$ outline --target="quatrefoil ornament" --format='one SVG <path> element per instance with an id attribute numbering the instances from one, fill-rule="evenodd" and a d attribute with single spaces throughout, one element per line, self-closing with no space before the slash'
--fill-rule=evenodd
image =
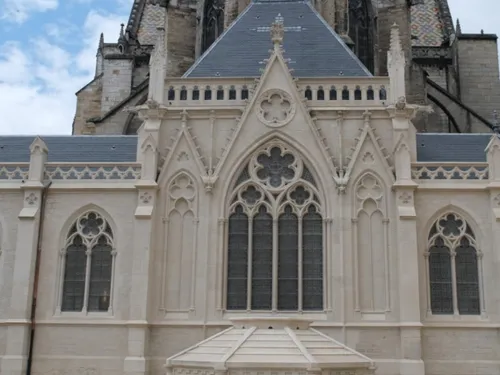
<path id="1" fill-rule="evenodd" d="M 295 114 L 296 106 L 291 97 L 287 92 L 279 89 L 272 89 L 263 93 L 259 99 L 257 109 L 257 115 L 260 121 L 266 125 L 275 128 L 284 126 L 290 122 Z"/>

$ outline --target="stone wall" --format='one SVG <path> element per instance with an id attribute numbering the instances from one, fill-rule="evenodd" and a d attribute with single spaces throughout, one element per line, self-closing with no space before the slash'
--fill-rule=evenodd
<path id="1" fill-rule="evenodd" d="M 103 75 L 101 109 L 101 115 L 105 114 L 108 111 L 114 106 L 124 99 L 130 94 L 132 87 L 132 80 L 133 62 L 132 58 L 126 58 L 121 57 L 117 58 L 107 58 L 105 61 Z"/>
<path id="2" fill-rule="evenodd" d="M 499 110 L 500 104 L 500 89 L 497 38 L 495 35 L 477 34 L 463 34 L 458 36 L 458 59 L 459 71 L 460 93 L 461 100 L 467 105 L 471 107 L 488 120 L 492 121 L 492 114 L 494 110 Z"/>
<path id="3" fill-rule="evenodd" d="M 166 41 L 167 55 L 167 77 L 178 77 L 185 73 L 195 61 L 196 29 L 197 22 L 195 9 L 187 8 L 169 8 L 167 15 L 168 18 L 167 23 Z"/>
<path id="4" fill-rule="evenodd" d="M 84 131 L 87 120 L 90 118 L 99 116 L 101 112 L 102 88 L 103 84 L 103 76 L 101 75 L 96 78 L 78 92 L 77 93 L 76 111 L 73 126 L 73 134 L 80 134 Z"/>

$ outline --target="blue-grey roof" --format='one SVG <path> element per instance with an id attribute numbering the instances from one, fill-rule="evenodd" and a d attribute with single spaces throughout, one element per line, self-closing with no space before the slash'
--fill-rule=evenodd
<path id="1" fill-rule="evenodd" d="M 136 156 L 138 137 L 128 135 L 126 136 L 41 136 L 48 147 L 48 162 L 86 162 L 90 163 L 109 162 L 136 162 Z M 32 136 L 0 136 L 0 162 L 18 162 L 20 163 L 29 162 L 30 156 L 30 152 L 29 147 L 36 137 Z"/>
<path id="2" fill-rule="evenodd" d="M 283 22 L 285 28 L 284 45 L 284 57 L 290 60 L 288 65 L 295 77 L 369 76 L 369 72 L 355 55 L 342 40 L 314 9 L 308 1 L 288 0 L 255 0 L 186 73 L 184 77 L 259 77 L 261 73 L 260 69 L 265 67 L 264 60 L 269 58 L 272 47 L 270 32 L 271 25 L 276 21 Z"/>
<path id="3" fill-rule="evenodd" d="M 417 135 L 417 160 L 420 162 L 486 162 L 486 157 L 485 150 L 491 138 L 491 134 L 459 134 L 437 133 L 423 133 Z"/>

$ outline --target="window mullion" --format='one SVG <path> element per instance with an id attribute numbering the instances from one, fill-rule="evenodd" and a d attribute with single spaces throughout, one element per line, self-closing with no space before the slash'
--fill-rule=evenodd
<path id="1" fill-rule="evenodd" d="M 113 294 L 114 289 L 114 285 L 115 281 L 114 282 L 115 277 L 116 259 L 117 252 L 114 248 L 111 253 L 112 257 L 112 263 L 111 276 L 110 289 L 109 298 L 108 313 L 112 315 L 113 313 L 113 302 L 114 292 Z"/>
<path id="2" fill-rule="evenodd" d="M 60 270 L 59 280 L 58 291 L 58 296 L 57 300 L 56 311 L 57 314 L 61 314 L 62 308 L 62 304 L 64 285 L 64 281 L 66 264 L 66 260 L 67 248 L 62 248 L 59 253 L 60 257 L 60 266 L 59 270 Z"/>
<path id="3" fill-rule="evenodd" d="M 479 304 L 481 315 L 485 316 L 486 314 L 486 307 L 484 290 L 483 275 L 483 253 L 476 250 L 477 261 L 478 273 L 478 277 L 479 299 Z"/>
<path id="4" fill-rule="evenodd" d="M 86 252 L 87 259 L 86 262 L 85 284 L 84 295 L 83 307 L 82 311 L 87 314 L 88 308 L 89 291 L 90 285 L 90 279 L 91 263 L 92 251 L 89 247 Z"/>
<path id="5" fill-rule="evenodd" d="M 278 233 L 278 226 L 279 222 L 277 217 L 273 217 L 273 230 L 272 253 L 272 310 L 273 312 L 277 311 L 278 295 L 278 248 L 279 244 Z"/>
<path id="6" fill-rule="evenodd" d="M 430 269 L 430 254 L 431 253 L 427 252 L 424 254 L 425 262 L 425 274 L 427 297 L 427 314 L 428 316 L 432 315 L 432 311 L 431 306 L 432 306 L 431 297 L 431 290 Z"/>
<path id="7" fill-rule="evenodd" d="M 247 309 L 249 312 L 252 308 L 251 300 L 252 302 L 252 284 L 253 278 L 252 274 L 253 250 L 253 216 L 248 215 L 248 250 L 247 254 L 248 258 L 247 265 Z"/>
<path id="8" fill-rule="evenodd" d="M 456 253 L 455 251 L 451 251 L 451 262 L 452 284 L 452 291 L 453 311 L 454 315 L 459 315 L 458 304 L 457 287 L 456 266 Z"/>
<path id="9" fill-rule="evenodd" d="M 303 221 L 303 217 L 299 215 L 298 220 L 298 310 L 300 313 L 303 309 L 303 229 L 302 225 Z"/>

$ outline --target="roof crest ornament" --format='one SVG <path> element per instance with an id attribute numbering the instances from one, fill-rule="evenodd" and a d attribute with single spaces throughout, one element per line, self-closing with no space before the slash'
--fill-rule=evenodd
<path id="1" fill-rule="evenodd" d="M 283 42 L 285 29 L 284 31 L 284 28 L 283 19 L 280 13 L 272 25 L 270 30 L 272 42 L 273 42 L 274 48 L 275 51 L 279 51 Z"/>

